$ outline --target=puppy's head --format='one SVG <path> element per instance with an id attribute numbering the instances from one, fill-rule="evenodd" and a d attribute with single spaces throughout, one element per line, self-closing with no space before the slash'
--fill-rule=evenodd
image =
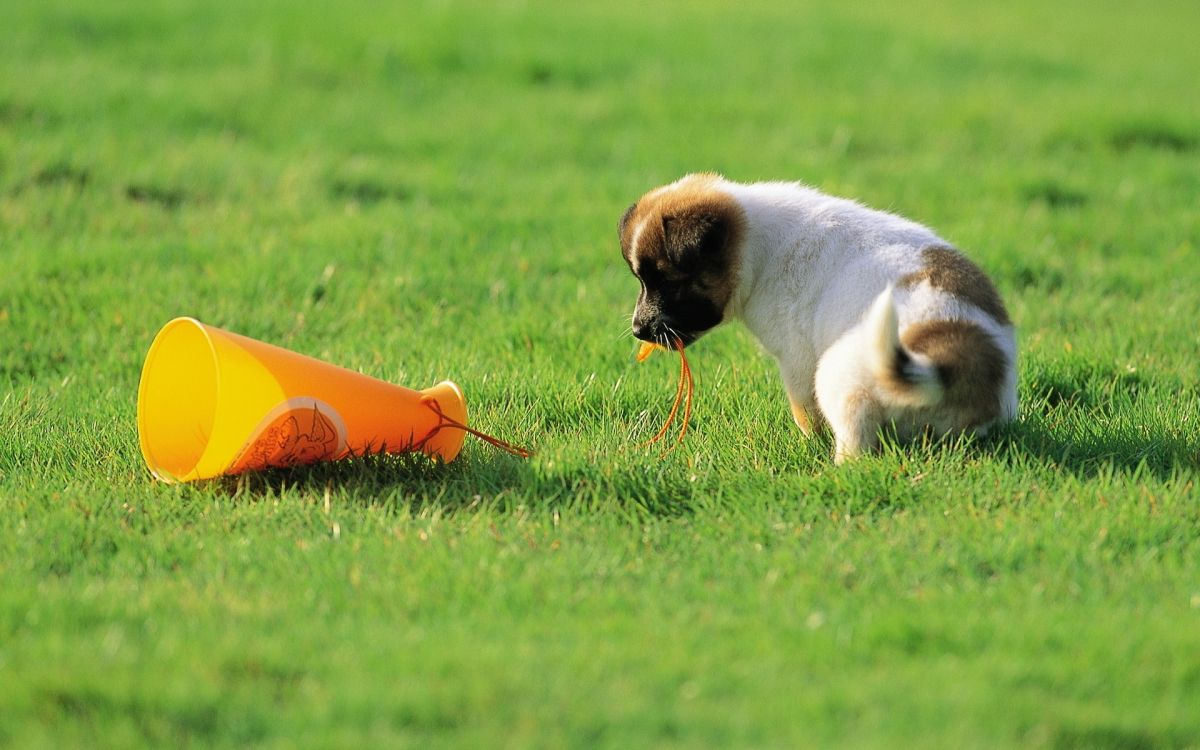
<path id="1" fill-rule="evenodd" d="M 641 286 L 633 317 L 633 334 L 641 340 L 670 346 L 676 338 L 688 345 L 724 320 L 737 283 L 740 245 L 744 220 L 741 207 L 731 196 L 719 189 L 719 178 L 714 175 L 693 175 L 646 194 L 625 212 L 618 227 L 623 256 Z"/>

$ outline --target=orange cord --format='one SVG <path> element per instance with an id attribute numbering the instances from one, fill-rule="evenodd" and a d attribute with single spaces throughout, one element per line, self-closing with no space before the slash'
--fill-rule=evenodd
<path id="1" fill-rule="evenodd" d="M 655 443 L 663 438 L 679 416 L 679 408 L 683 405 L 683 414 L 679 433 L 672 445 L 665 450 L 664 454 L 678 446 L 687 434 L 693 402 L 695 387 L 694 376 L 684 351 L 684 344 L 678 337 L 673 343 L 675 350 L 679 353 L 681 365 L 680 374 L 675 397 L 670 411 L 665 422 L 654 436 L 640 445 L 644 447 Z M 439 423 L 428 434 L 410 446 L 411 450 L 421 450 L 434 436 L 447 427 L 462 430 L 501 450 L 522 458 L 529 458 L 534 454 L 531 450 L 508 442 L 467 426 L 445 414 L 435 399 L 431 398 L 424 401 L 425 405 L 439 417 Z M 650 352 L 644 350 L 640 359 L 644 359 Z"/>
<path id="2" fill-rule="evenodd" d="M 533 451 L 513 444 L 469 427 L 461 423 L 445 414 L 436 400 L 431 397 L 423 402 L 439 417 L 439 423 L 424 437 L 410 446 L 411 450 L 420 450 L 438 433 L 443 429 L 448 427 L 462 430 L 507 453 L 523 458 L 529 458 L 533 455 Z"/>
<path id="3" fill-rule="evenodd" d="M 674 347 L 679 354 L 681 362 L 680 377 L 674 402 L 665 422 L 658 432 L 650 439 L 641 444 L 643 447 L 658 442 L 667 432 L 674 423 L 678 415 L 680 404 L 684 405 L 683 419 L 679 433 L 674 442 L 664 453 L 668 452 L 673 449 L 683 440 L 688 428 L 695 389 L 694 377 L 684 351 L 683 341 L 677 338 L 674 342 Z"/>

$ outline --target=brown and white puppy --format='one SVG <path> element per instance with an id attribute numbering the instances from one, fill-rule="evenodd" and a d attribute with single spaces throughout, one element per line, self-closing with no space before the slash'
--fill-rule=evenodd
<path id="1" fill-rule="evenodd" d="M 778 361 L 795 421 L 806 434 L 812 433 L 814 416 L 822 416 L 834 433 L 838 463 L 877 446 L 880 427 L 891 424 L 902 439 L 925 433 L 986 432 L 991 425 L 1014 419 L 1017 409 L 1014 329 L 996 289 L 976 265 L 923 225 L 794 183 L 736 184 L 713 174 L 696 174 L 649 192 L 627 210 L 618 225 L 622 252 L 642 288 L 633 314 L 633 334 L 641 340 L 669 345 L 677 338 L 687 345 L 726 320 L 740 319 Z"/>

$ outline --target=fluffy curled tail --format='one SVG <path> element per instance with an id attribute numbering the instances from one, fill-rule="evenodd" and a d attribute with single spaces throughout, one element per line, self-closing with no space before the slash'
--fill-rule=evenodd
<path id="1" fill-rule="evenodd" d="M 893 298 L 893 288 L 890 284 L 874 302 L 865 320 L 864 329 L 869 367 L 879 386 L 879 398 L 898 406 L 915 407 L 930 406 L 938 403 L 943 399 L 945 387 L 937 369 L 930 359 L 921 354 L 908 350 L 900 340 L 898 319 Z"/>

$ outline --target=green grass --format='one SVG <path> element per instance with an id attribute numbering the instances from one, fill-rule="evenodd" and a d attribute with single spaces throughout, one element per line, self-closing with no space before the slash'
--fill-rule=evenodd
<path id="1" fill-rule="evenodd" d="M 0 744 L 21 748 L 211 746 L 1200 748 L 1200 107 L 1195 3 L 879 3 L 797 8 L 791 3 L 330 3 L 20 2 L 0 1 L 0 516 Z M 664 459 L 636 447 L 666 415 L 677 369 L 668 357 L 634 365 L 626 327 L 637 287 L 618 256 L 615 222 L 645 188 L 709 168 L 738 180 L 797 179 L 932 223 L 993 274 L 1020 329 L 1022 417 L 995 437 L 968 445 L 916 446 L 835 468 L 828 439 L 806 442 L 792 426 L 773 364 L 734 326 L 703 339 L 690 358 L 701 382 L 688 441 Z M 176 487 L 153 482 L 140 458 L 134 420 L 139 365 L 158 327 L 183 314 L 415 388 L 453 377 L 466 391 L 475 425 L 538 450 L 526 463 L 472 440 L 454 465 L 384 458 Z"/>

